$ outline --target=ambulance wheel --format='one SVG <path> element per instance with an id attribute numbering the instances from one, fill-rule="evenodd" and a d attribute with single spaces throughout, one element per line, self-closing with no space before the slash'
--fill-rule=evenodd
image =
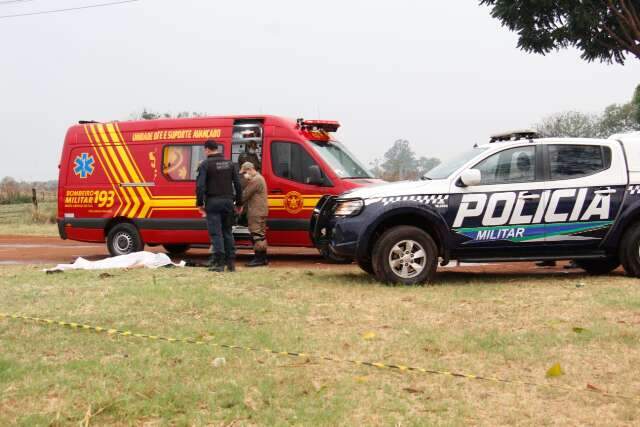
<path id="1" fill-rule="evenodd" d="M 613 257 L 613 258 L 600 259 L 586 260 L 575 260 L 575 264 L 580 268 L 584 270 L 591 275 L 603 275 L 607 274 L 611 272 L 620 266 L 620 262 L 617 258 Z"/>
<path id="2" fill-rule="evenodd" d="M 183 254 L 189 250 L 190 249 L 190 245 L 186 244 L 166 244 L 162 246 L 164 247 L 164 248 L 169 254 L 174 255 L 179 255 Z"/>
<path id="3" fill-rule="evenodd" d="M 620 259 L 627 275 L 634 277 L 640 277 L 640 222 L 638 222 L 625 231 L 625 237 L 622 239 L 620 249 Z"/>
<path id="4" fill-rule="evenodd" d="M 374 246 L 372 258 L 372 263 L 376 278 L 385 283 L 412 285 L 427 283 L 433 281 L 437 269 L 438 259 L 437 247 L 431 236 L 421 229 L 411 226 L 398 226 L 385 231 L 377 241 Z"/>
<path id="5" fill-rule="evenodd" d="M 342 257 L 334 253 L 328 248 L 324 249 L 319 249 L 319 251 L 324 260 L 332 264 L 350 264 L 354 261 L 350 258 Z"/>
<path id="6" fill-rule="evenodd" d="M 144 247 L 144 244 L 137 229 L 134 225 L 127 223 L 123 223 L 115 226 L 109 231 L 107 238 L 107 244 L 109 252 L 112 256 L 124 255 L 141 251 Z"/>

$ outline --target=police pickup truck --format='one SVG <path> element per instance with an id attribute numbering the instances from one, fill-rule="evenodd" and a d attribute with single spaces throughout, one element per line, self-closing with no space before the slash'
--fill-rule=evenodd
<path id="1" fill-rule="evenodd" d="M 346 259 L 354 259 L 362 269 L 386 283 L 417 284 L 433 280 L 438 264 L 445 265 L 452 260 L 468 262 L 501 262 L 573 259 L 579 267 L 592 274 L 606 274 L 622 264 L 628 276 L 640 277 L 640 132 L 613 136 L 608 139 L 539 138 L 533 131 L 521 131 L 493 136 L 489 144 L 478 146 L 431 170 L 419 182 L 402 182 L 358 189 L 336 196 L 325 196 L 319 202 L 312 217 L 310 234 L 316 245 Z"/>

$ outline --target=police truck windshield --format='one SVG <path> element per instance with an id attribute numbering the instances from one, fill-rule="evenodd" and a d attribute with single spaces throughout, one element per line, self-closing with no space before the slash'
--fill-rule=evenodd
<path id="1" fill-rule="evenodd" d="M 345 179 L 356 178 L 373 178 L 370 172 L 361 164 L 353 156 L 343 145 L 335 141 L 329 143 L 322 141 L 311 141 L 313 146 L 316 151 L 323 159 L 334 171 L 338 177 Z"/>
<path id="2" fill-rule="evenodd" d="M 424 175 L 423 179 L 435 180 L 438 179 L 446 179 L 457 170 L 466 163 L 486 150 L 487 148 L 474 147 L 474 148 L 458 155 L 442 163 L 429 171 Z"/>

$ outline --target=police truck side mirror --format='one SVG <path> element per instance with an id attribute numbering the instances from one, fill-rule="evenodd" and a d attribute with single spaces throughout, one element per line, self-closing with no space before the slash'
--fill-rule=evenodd
<path id="1" fill-rule="evenodd" d="M 311 185 L 317 185 L 319 186 L 324 185 L 324 180 L 322 177 L 321 171 L 319 166 L 317 165 L 312 165 L 310 166 L 309 167 L 309 177 L 307 183 Z"/>
<path id="2" fill-rule="evenodd" d="M 481 181 L 481 174 L 480 170 L 476 169 L 469 169 L 464 171 L 463 171 L 460 177 L 460 184 L 465 187 L 472 186 L 480 185 Z"/>

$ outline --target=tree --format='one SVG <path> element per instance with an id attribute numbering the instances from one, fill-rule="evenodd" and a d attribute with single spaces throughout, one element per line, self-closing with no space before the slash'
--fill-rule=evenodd
<path id="1" fill-rule="evenodd" d="M 373 175 L 374 177 L 378 178 L 383 179 L 384 171 L 381 166 L 381 161 L 378 157 L 371 162 L 370 163 L 370 171 Z"/>
<path id="2" fill-rule="evenodd" d="M 636 88 L 631 104 L 633 105 L 633 116 L 636 123 L 636 124 L 640 125 L 640 83 Z"/>
<path id="3" fill-rule="evenodd" d="M 545 137 L 594 137 L 598 136 L 598 116 L 591 115 L 575 111 L 568 111 L 551 115 L 545 118 L 539 123 L 534 125 L 534 129 L 540 134 Z"/>
<path id="4" fill-rule="evenodd" d="M 572 111 L 554 114 L 547 117 L 537 124 L 534 127 L 538 133 L 545 137 L 564 137 L 587 138 L 607 138 L 612 135 L 618 133 L 624 133 L 640 129 L 640 124 L 636 122 L 634 117 L 635 107 L 630 103 L 626 104 L 613 104 L 605 108 L 604 112 L 599 115 L 588 114 Z"/>
<path id="5" fill-rule="evenodd" d="M 596 138 L 607 138 L 614 134 L 640 130 L 640 84 L 635 91 L 631 102 L 624 104 L 612 104 L 606 107 L 602 114 L 587 114 L 575 111 L 554 114 L 547 117 L 534 126 L 537 132 L 546 137 L 573 137 Z"/>
<path id="6" fill-rule="evenodd" d="M 602 138 L 606 138 L 614 134 L 619 133 L 629 132 L 640 128 L 640 123 L 637 122 L 635 116 L 635 106 L 631 103 L 625 104 L 613 104 L 605 108 L 604 112 L 600 117 L 598 124 L 598 136 Z"/>
<path id="7" fill-rule="evenodd" d="M 14 178 L 10 177 L 4 177 L 0 183 L 0 198 L 4 202 L 10 203 L 18 199 L 20 194 L 19 184 Z"/>
<path id="8" fill-rule="evenodd" d="M 429 158 L 422 156 L 417 161 L 417 177 L 421 177 L 425 175 L 429 171 L 441 163 L 440 159 L 433 157 Z"/>
<path id="9" fill-rule="evenodd" d="M 480 0 L 480 4 L 490 6 L 492 16 L 500 20 L 502 25 L 519 34 L 518 47 L 526 51 L 545 55 L 552 51 L 572 47 L 579 49 L 583 59 L 590 62 L 596 60 L 609 63 L 616 62 L 624 65 L 628 53 L 640 59 L 640 0 L 566 0 L 544 1 L 522 0 Z"/>
<path id="10" fill-rule="evenodd" d="M 407 140 L 400 139 L 395 141 L 391 148 L 384 154 L 384 162 L 380 165 L 384 172 L 383 175 L 383 179 L 390 181 L 394 181 L 411 179 L 415 172 L 417 164 L 415 154 L 411 148 Z"/>
<path id="11" fill-rule="evenodd" d="M 371 164 L 374 175 L 387 181 L 414 180 L 419 178 L 441 162 L 436 158 L 428 158 L 423 156 L 417 159 L 408 140 L 400 139 L 395 141 L 391 148 L 384 154 L 382 163 L 379 159 L 374 160 Z"/>

